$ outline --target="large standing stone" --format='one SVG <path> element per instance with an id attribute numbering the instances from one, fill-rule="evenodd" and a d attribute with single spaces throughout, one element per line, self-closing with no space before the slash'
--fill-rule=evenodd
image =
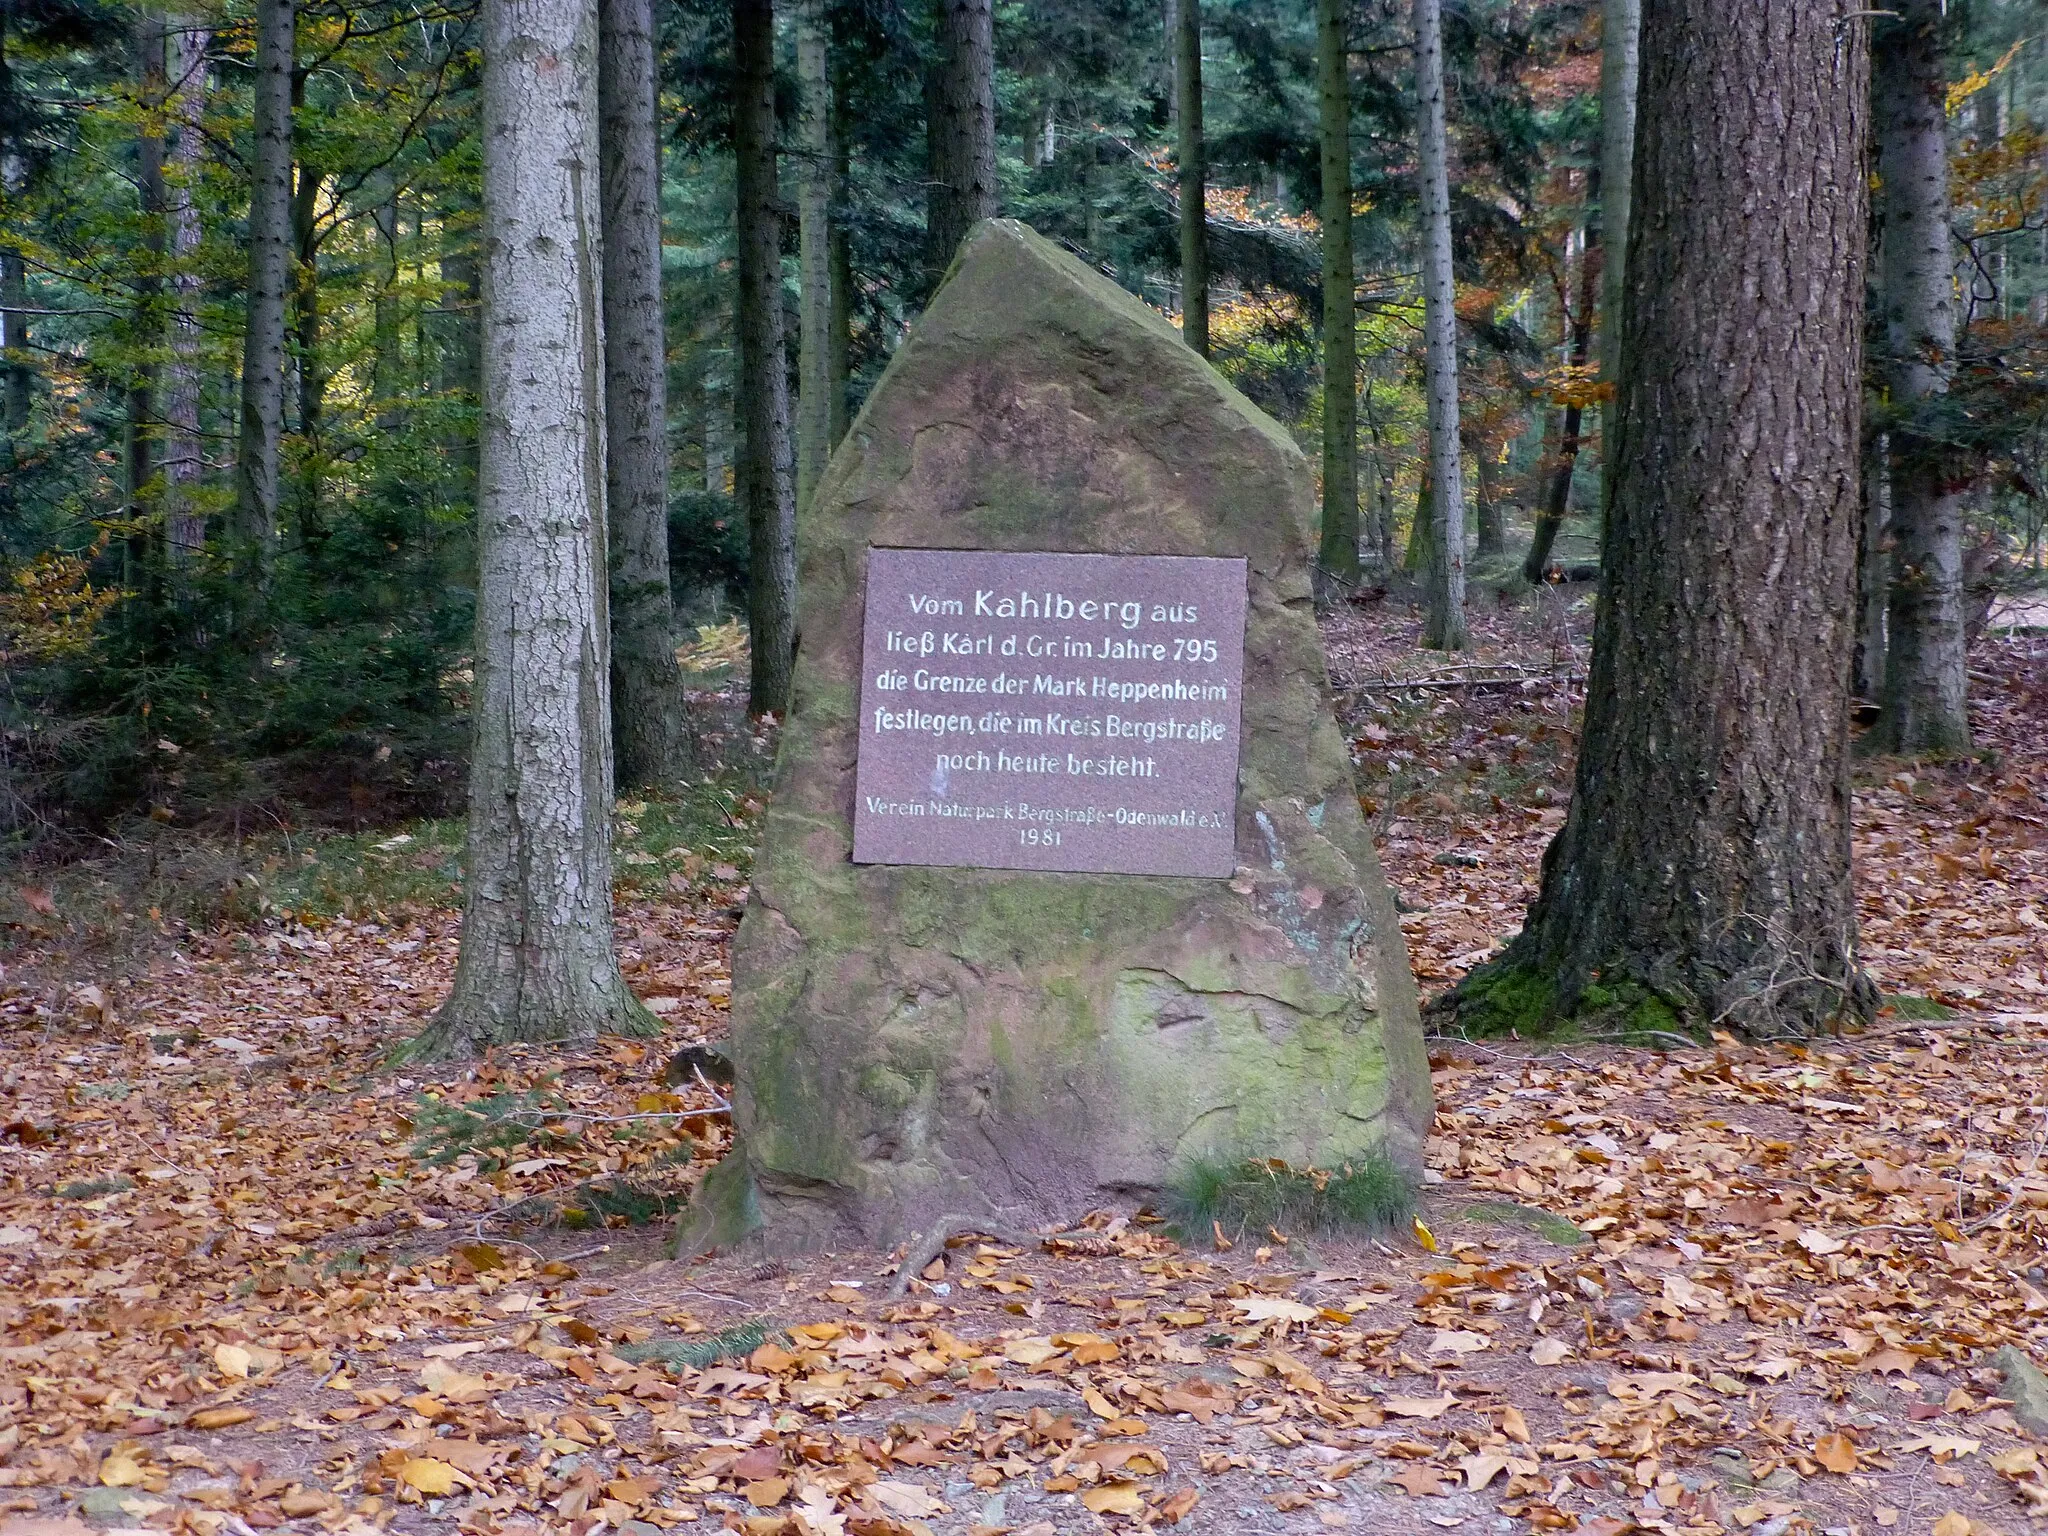
<path id="1" fill-rule="evenodd" d="M 729 1243 L 759 1226 L 771 1248 L 892 1243 L 947 1216 L 984 1214 L 1022 1225 L 1159 1189 L 1191 1152 L 1272 1156 L 1323 1168 L 1382 1152 L 1416 1173 L 1432 1105 L 1413 982 L 1391 898 L 1361 818 L 1346 741 L 1333 721 L 1310 590 L 1312 486 L 1305 458 L 1284 432 L 1216 375 L 1155 312 L 1019 224 L 979 225 L 837 453 L 800 530 L 801 635 L 795 694 L 733 969 L 736 1150 L 709 1178 L 682 1236 L 685 1249 Z M 866 560 L 870 546 L 1243 557 L 1249 563 L 1234 873 L 1230 879 L 1054 873 L 851 863 Z"/>

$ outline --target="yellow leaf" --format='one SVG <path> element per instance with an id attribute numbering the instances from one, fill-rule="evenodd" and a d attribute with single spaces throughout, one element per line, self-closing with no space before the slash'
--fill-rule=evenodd
<path id="1" fill-rule="evenodd" d="M 400 1469 L 399 1476 L 402 1481 L 422 1494 L 431 1497 L 447 1496 L 453 1492 L 460 1474 L 453 1465 L 445 1461 L 428 1457 L 409 1457 Z"/>
<path id="2" fill-rule="evenodd" d="M 250 1351 L 238 1345 L 223 1343 L 216 1346 L 213 1352 L 213 1359 L 216 1366 L 225 1376 L 236 1379 L 248 1379 L 253 1358 Z"/>
<path id="3" fill-rule="evenodd" d="M 1083 1489 L 1079 1495 L 1084 1506 L 1092 1512 L 1099 1514 L 1113 1513 L 1130 1516 L 1142 1513 L 1146 1507 L 1138 1485 L 1127 1482 L 1116 1482 Z"/>
<path id="4" fill-rule="evenodd" d="M 255 1410 L 246 1406 L 236 1405 L 201 1410 L 192 1414 L 187 1422 L 189 1427 L 200 1430 L 214 1430 L 228 1427 L 249 1421 L 256 1417 Z"/>
<path id="5" fill-rule="evenodd" d="M 1120 1411 L 1100 1392 L 1092 1386 L 1084 1388 L 1083 1393 L 1084 1403 L 1098 1417 L 1105 1420 L 1114 1420 L 1121 1417 Z"/>
<path id="6" fill-rule="evenodd" d="M 1426 1252 L 1434 1253 L 1438 1251 L 1438 1244 L 1432 1232 L 1419 1216 L 1411 1217 L 1414 1236 Z"/>
<path id="7" fill-rule="evenodd" d="M 137 1486 L 142 1483 L 147 1475 L 143 1467 L 131 1457 L 123 1453 L 115 1453 L 107 1457 L 100 1467 L 98 1479 L 102 1485 L 112 1488 Z"/>
<path id="8" fill-rule="evenodd" d="M 1532 1444 L 1532 1437 L 1523 1414 L 1519 1408 L 1509 1404 L 1503 1411 L 1501 1426 L 1502 1432 L 1511 1440 L 1524 1445 Z"/>
<path id="9" fill-rule="evenodd" d="M 1453 1406 L 1457 1400 L 1454 1395 L 1447 1394 L 1440 1397 L 1427 1399 L 1408 1396 L 1393 1396 L 1384 1400 L 1383 1406 L 1388 1413 L 1401 1417 L 1426 1418 L 1436 1418 Z"/>
<path id="10" fill-rule="evenodd" d="M 1835 1432 L 1819 1436 L 1814 1448 L 1815 1459 L 1830 1472 L 1845 1475 L 1855 1470 L 1858 1464 L 1857 1452 L 1854 1445 L 1845 1434 Z"/>
<path id="11" fill-rule="evenodd" d="M 747 1484 L 742 1490 L 743 1495 L 749 1503 L 758 1508 L 770 1508 L 783 1501 L 790 1489 L 791 1483 L 788 1478 L 776 1477 Z"/>
<path id="12" fill-rule="evenodd" d="M 1971 1536 L 1972 1523 L 1968 1517 L 1957 1512 L 1951 1511 L 1944 1514 L 1933 1526 L 1931 1536 Z"/>

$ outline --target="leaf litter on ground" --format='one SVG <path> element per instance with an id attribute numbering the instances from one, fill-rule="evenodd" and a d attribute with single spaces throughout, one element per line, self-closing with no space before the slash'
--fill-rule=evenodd
<path id="1" fill-rule="evenodd" d="M 1274 1230 L 1222 1252 L 1177 1243 L 1142 1212 L 1087 1211 L 1037 1245 L 964 1235 L 892 1300 L 890 1254 L 839 1254 L 788 1265 L 663 1263 L 662 1230 L 589 1194 L 616 1182 L 681 1197 L 731 1134 L 711 1084 L 660 1080 L 672 1052 L 723 1036 L 738 866 L 684 892 L 632 891 L 619 914 L 628 976 L 665 1021 L 664 1039 L 501 1052 L 474 1064 L 382 1065 L 445 992 L 457 931 L 445 908 L 195 935 L 141 976 L 0 1001 L 0 1534 L 46 1536 L 140 1527 L 194 1534 L 461 1530 L 487 1536 L 733 1529 L 764 1536 L 1456 1528 L 1591 1532 L 2018 1531 L 2048 1508 L 2048 1476 L 1990 1358 L 2003 1345 L 2048 1360 L 2048 1116 L 2039 940 L 2048 647 L 2021 637 L 1981 645 L 1978 721 L 1995 763 L 1879 767 L 1859 789 L 1857 832 L 1867 948 L 1888 991 L 1930 1001 L 1856 1036 L 1764 1048 L 1723 1037 L 1691 1051 L 1436 1040 L 1425 1247 L 1407 1233 L 1349 1240 Z M 1479 656 L 1512 685 L 1421 693 L 1352 685 L 1422 675 L 1395 611 L 1333 622 L 1330 648 L 1420 972 L 1440 987 L 1511 934 L 1569 787 L 1580 620 L 1548 593 L 1543 607 L 1481 616 Z M 425 1134 L 492 1121 L 489 1146 Z"/>

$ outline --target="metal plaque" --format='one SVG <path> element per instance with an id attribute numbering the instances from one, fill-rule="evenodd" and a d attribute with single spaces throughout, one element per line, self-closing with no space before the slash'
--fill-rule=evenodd
<path id="1" fill-rule="evenodd" d="M 853 860 L 857 862 L 1224 878 L 1233 872 L 1247 583 L 1244 559 L 870 548 L 868 556 Z"/>

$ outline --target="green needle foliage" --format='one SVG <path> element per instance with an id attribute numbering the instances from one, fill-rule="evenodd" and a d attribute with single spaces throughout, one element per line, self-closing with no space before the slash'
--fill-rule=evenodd
<path id="1" fill-rule="evenodd" d="M 780 1331 L 780 1325 L 769 1319 L 754 1319 L 724 1330 L 699 1336 L 658 1338 L 619 1347 L 615 1353 L 632 1363 L 659 1362 L 672 1369 L 703 1369 L 724 1361 L 745 1358 Z"/>

